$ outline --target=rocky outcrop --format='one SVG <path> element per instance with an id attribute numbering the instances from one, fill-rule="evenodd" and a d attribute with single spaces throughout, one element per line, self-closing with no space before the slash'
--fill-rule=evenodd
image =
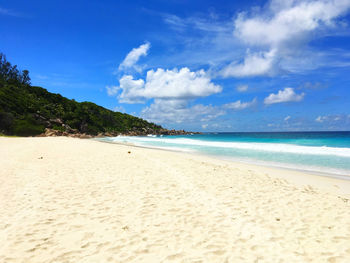
<path id="1" fill-rule="evenodd" d="M 49 120 L 50 123 L 54 123 L 60 125 L 64 124 L 63 123 L 63 121 L 61 119 L 57 118 L 55 119 L 49 119 Z"/>
<path id="2" fill-rule="evenodd" d="M 88 134 L 76 132 L 72 133 L 65 131 L 56 130 L 48 128 L 46 128 L 45 131 L 45 133 L 39 135 L 38 137 L 52 137 L 63 136 L 77 138 L 83 138 L 81 139 L 89 138 L 93 138 L 94 136 Z M 75 130 L 73 129 L 72 129 L 73 131 Z"/>
<path id="3" fill-rule="evenodd" d="M 154 135 L 182 135 L 197 134 L 201 134 L 198 132 L 187 132 L 183 130 L 174 130 L 161 129 L 157 130 L 149 129 L 143 129 L 142 131 L 134 130 L 124 133 L 121 135 L 131 136 L 135 136 Z"/>
<path id="4" fill-rule="evenodd" d="M 45 132 L 37 136 L 41 137 L 60 136 L 64 136 L 78 138 L 111 137 L 115 137 L 119 135 L 132 136 L 136 136 L 157 135 L 178 135 L 199 134 L 196 132 L 187 132 L 183 130 L 169 130 L 161 128 L 162 129 L 142 128 L 143 129 L 134 128 L 129 131 L 120 133 L 120 132 L 111 131 L 107 132 L 101 132 L 96 135 L 92 135 L 87 133 L 88 127 L 86 123 L 82 123 L 79 130 L 71 128 L 68 124 L 65 124 L 62 120 L 58 118 L 54 119 L 47 119 L 37 113 L 34 116 L 36 120 L 45 125 Z M 53 129 L 53 127 L 59 127 L 59 129 Z"/>
<path id="5" fill-rule="evenodd" d="M 157 135 L 182 135 L 197 134 L 201 134 L 198 132 L 187 132 L 183 130 L 172 130 L 162 129 L 158 130 L 146 129 L 141 131 L 137 130 L 134 130 L 122 133 L 114 132 L 102 132 L 97 134 L 99 135 L 92 135 L 84 133 L 80 133 L 78 130 L 70 128 L 68 125 L 63 124 L 62 127 L 64 127 L 66 131 L 57 130 L 49 128 L 45 128 L 45 133 L 39 135 L 38 137 L 49 137 L 64 136 L 83 139 L 90 138 L 114 137 L 121 135 L 128 136 L 136 136 Z"/>

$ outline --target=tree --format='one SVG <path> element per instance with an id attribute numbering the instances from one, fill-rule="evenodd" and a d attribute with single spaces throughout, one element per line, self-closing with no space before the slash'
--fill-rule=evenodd
<path id="1" fill-rule="evenodd" d="M 13 127 L 14 119 L 13 115 L 10 113 L 4 112 L 0 112 L 0 132 L 3 133 L 7 133 L 11 132 Z"/>
<path id="2" fill-rule="evenodd" d="M 9 73 L 11 69 L 11 65 L 8 61 L 7 63 L 6 56 L 2 53 L 0 53 L 0 78 L 3 79 L 7 81 L 9 77 Z"/>
<path id="3" fill-rule="evenodd" d="M 21 72 L 17 69 L 17 65 L 12 66 L 10 62 L 7 61 L 6 56 L 2 53 L 0 53 L 0 79 L 1 79 L 7 82 L 14 83 L 18 83 L 26 85 L 30 85 L 30 81 L 29 72 L 28 70 L 24 70 Z"/>
<path id="4" fill-rule="evenodd" d="M 27 70 L 23 70 L 22 72 L 22 76 L 21 83 L 26 85 L 30 85 L 31 84 L 30 80 L 31 80 L 29 76 L 29 71 Z"/>

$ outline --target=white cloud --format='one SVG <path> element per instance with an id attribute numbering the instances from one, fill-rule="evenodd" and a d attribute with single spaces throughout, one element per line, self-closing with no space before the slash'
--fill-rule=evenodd
<path id="1" fill-rule="evenodd" d="M 270 75 L 276 73 L 280 67 L 291 71 L 295 71 L 299 70 L 298 64 L 312 64 L 312 58 L 305 56 L 304 46 L 312 39 L 327 31 L 324 29 L 335 29 L 337 26 L 337 19 L 348 12 L 350 8 L 350 0 L 320 0 L 316 1 L 306 0 L 295 0 L 283 1 L 271 0 L 267 8 L 261 12 L 256 12 L 250 17 L 245 13 L 239 14 L 234 24 L 234 36 L 244 44 L 254 49 L 253 53 L 248 52 L 242 64 L 234 63 L 230 65 L 221 72 L 224 77 L 239 77 L 265 75 Z"/>
<path id="2" fill-rule="evenodd" d="M 216 107 L 209 105 L 196 104 L 196 105 L 188 107 L 188 100 L 170 100 L 156 99 L 153 104 L 148 107 L 144 108 L 141 113 L 141 117 L 153 122 L 162 124 L 167 123 L 181 123 L 208 122 L 226 113 L 224 111 Z"/>
<path id="3" fill-rule="evenodd" d="M 324 122 L 325 118 L 326 117 L 320 116 L 318 116 L 315 120 L 315 121 L 320 123 Z"/>
<path id="4" fill-rule="evenodd" d="M 120 85 L 119 89 L 123 91 L 119 96 L 119 101 L 126 103 L 138 103 L 144 99 L 149 99 L 153 98 L 160 99 L 191 99 L 208 96 L 215 93 L 221 92 L 221 86 L 213 84 L 210 79 L 203 70 L 192 72 L 187 68 L 169 70 L 165 70 L 160 68 L 155 71 L 151 70 L 147 72 L 146 81 L 142 79 L 134 80 L 132 76 L 128 75 L 123 76 L 120 80 Z"/>
<path id="5" fill-rule="evenodd" d="M 250 11 L 237 14 L 229 18 L 221 15 L 197 14 L 191 17 L 183 17 L 167 14 L 160 14 L 165 22 L 173 29 L 163 40 L 166 44 L 179 44 L 183 47 L 180 52 L 177 47 L 172 53 L 162 57 L 162 62 L 166 64 L 195 66 L 204 65 L 210 66 L 213 74 L 225 77 L 247 77 L 267 75 L 271 76 L 281 73 L 301 73 L 325 66 L 340 67 L 350 66 L 345 56 L 346 50 L 335 51 L 331 49 L 317 48 L 308 44 L 311 42 L 315 43 L 318 39 L 336 35 L 341 36 L 348 35 L 349 29 L 344 19 L 350 8 L 349 0 L 269 0 L 260 7 L 253 7 Z M 243 53 L 250 50 L 247 54 Z"/>
<path id="6" fill-rule="evenodd" d="M 113 86 L 106 86 L 106 88 L 108 96 L 115 96 L 118 92 L 120 88 L 121 87 Z"/>
<path id="7" fill-rule="evenodd" d="M 186 21 L 185 21 L 179 17 L 175 15 L 169 14 L 164 14 L 163 16 L 164 20 L 167 24 L 171 25 L 173 29 L 180 31 L 183 31 L 187 26 L 187 25 Z"/>
<path id="8" fill-rule="evenodd" d="M 149 48 L 150 50 L 150 43 L 146 42 L 146 43 L 141 45 L 137 48 L 132 49 L 128 54 L 123 61 L 119 66 L 119 70 L 123 70 L 134 67 L 135 69 L 139 69 L 138 67 L 135 68 L 135 65 L 137 63 L 141 56 L 146 56 L 148 53 Z"/>
<path id="9" fill-rule="evenodd" d="M 146 84 L 145 89 L 145 93 L 146 97 L 161 98 L 190 98 L 203 97 L 208 96 L 215 93 L 221 92 L 222 88 L 218 85 L 213 84 L 210 79 L 202 69 L 196 72 L 192 72 L 186 67 L 179 70 L 175 69 L 171 70 L 158 69 L 155 71 L 151 70 L 147 72 Z"/>
<path id="10" fill-rule="evenodd" d="M 223 108 L 228 109 L 238 110 L 242 110 L 253 106 L 257 104 L 257 99 L 255 98 L 250 102 L 241 102 L 239 99 L 238 101 L 226 104 L 223 105 Z"/>
<path id="11" fill-rule="evenodd" d="M 336 18 L 346 13 L 350 7 L 350 2 L 347 0 L 324 0 L 314 1 L 306 0 L 302 1 L 298 0 L 292 0 L 282 4 L 278 1 L 271 1 L 269 7 L 272 17 L 267 17 L 263 15 L 247 18 L 242 14 L 239 15 L 235 22 L 235 29 L 234 34 L 246 43 L 259 46 L 264 45 L 268 47 L 278 47 L 289 42 L 299 41 L 305 37 L 309 33 L 320 27 L 333 26 Z"/>
<path id="12" fill-rule="evenodd" d="M 248 52 L 242 64 L 236 63 L 232 63 L 226 67 L 220 72 L 223 77 L 244 77 L 264 75 L 272 74 L 273 70 L 276 60 L 276 50 L 272 50 L 268 52 L 262 52 L 252 53 Z"/>
<path id="13" fill-rule="evenodd" d="M 236 88 L 237 91 L 240 92 L 246 92 L 248 90 L 249 86 L 247 85 L 238 85 Z"/>
<path id="14" fill-rule="evenodd" d="M 232 22 L 228 22 L 223 25 L 223 24 L 217 21 L 217 17 L 213 16 L 209 17 L 208 16 L 202 17 L 197 17 L 199 16 L 194 17 L 182 18 L 178 16 L 170 14 L 162 14 L 165 23 L 169 24 L 172 28 L 178 31 L 183 31 L 190 28 L 194 28 L 201 31 L 208 33 L 212 33 L 227 32 L 229 27 L 228 26 L 233 23 Z"/>
<path id="15" fill-rule="evenodd" d="M 119 80 L 120 86 L 116 89 L 118 90 L 122 90 L 121 94 L 118 96 L 119 102 L 126 103 L 140 103 L 144 102 L 144 85 L 145 83 L 143 79 L 135 80 L 134 81 L 133 76 L 129 75 L 125 75 Z"/>
<path id="16" fill-rule="evenodd" d="M 286 116 L 284 119 L 284 121 L 289 121 L 287 120 L 291 119 L 291 116 Z"/>
<path id="17" fill-rule="evenodd" d="M 264 103 L 268 105 L 277 103 L 290 102 L 298 102 L 304 99 L 305 93 L 303 93 L 299 94 L 295 93 L 293 88 L 286 88 L 283 90 L 279 90 L 277 94 L 275 94 L 271 93 L 269 96 L 264 99 Z"/>
<path id="18" fill-rule="evenodd" d="M 113 108 L 113 111 L 118 112 L 125 113 L 126 111 L 124 107 L 120 106 L 117 106 Z"/>
<path id="19" fill-rule="evenodd" d="M 201 127 L 204 129 L 206 129 L 208 126 L 208 124 L 203 124 Z"/>
<path id="20" fill-rule="evenodd" d="M 316 118 L 315 121 L 320 123 L 327 122 L 334 122 L 332 123 L 342 121 L 346 122 L 346 119 L 350 117 L 345 115 L 339 114 L 341 115 L 327 115 L 321 116 L 321 115 Z"/>
<path id="21" fill-rule="evenodd" d="M 220 107 L 198 104 L 190 106 L 190 101 L 200 97 L 205 97 L 222 91 L 222 87 L 213 83 L 210 77 L 204 70 L 192 71 L 186 67 L 179 69 L 164 69 L 160 68 L 148 71 L 145 78 L 136 79 L 131 75 L 127 74 L 120 78 L 119 82 L 119 86 L 106 86 L 108 95 L 117 97 L 120 103 L 143 103 L 150 99 L 154 99 L 153 103 L 142 110 L 140 115 L 147 120 L 162 124 L 171 123 L 198 122 L 196 123 L 207 122 L 220 116 L 225 113 Z M 140 56 L 148 54 L 149 45 L 145 44 L 131 51 L 120 66 L 121 69 L 134 67 Z"/>

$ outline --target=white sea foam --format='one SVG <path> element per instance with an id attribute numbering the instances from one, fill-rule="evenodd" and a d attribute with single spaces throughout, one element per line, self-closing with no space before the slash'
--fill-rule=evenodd
<path id="1" fill-rule="evenodd" d="M 161 143 L 165 146 L 170 145 L 168 144 L 175 145 L 197 146 L 204 147 L 227 148 L 235 149 L 260 151 L 280 153 L 306 154 L 307 155 L 330 155 L 344 157 L 350 157 L 350 148 L 344 148 L 321 146 L 323 147 L 309 146 L 305 146 L 289 144 L 272 143 L 234 142 L 226 142 L 208 141 L 192 139 L 183 138 L 179 138 L 171 139 L 165 138 L 139 137 L 123 137 L 109 138 L 113 141 L 118 142 L 132 142 L 136 144 L 141 144 L 145 146 L 150 143 Z"/>

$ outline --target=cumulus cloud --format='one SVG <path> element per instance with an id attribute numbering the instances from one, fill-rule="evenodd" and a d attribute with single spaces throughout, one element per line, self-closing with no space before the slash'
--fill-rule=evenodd
<path id="1" fill-rule="evenodd" d="M 233 63 L 228 66 L 221 72 L 224 77 L 243 77 L 265 75 L 270 75 L 278 72 L 279 68 L 283 65 L 291 70 L 297 70 L 298 66 L 288 64 L 304 63 L 303 48 L 312 38 L 326 31 L 325 29 L 336 28 L 339 18 L 348 12 L 350 8 L 350 1 L 346 0 L 320 0 L 316 1 L 306 0 L 298 0 L 280 1 L 274 0 L 269 3 L 268 8 L 260 12 L 256 12 L 250 16 L 245 13 L 239 14 L 234 23 L 234 36 L 250 48 L 254 49 L 254 53 L 248 52 L 242 63 Z M 294 59 L 297 56 L 303 59 Z"/>
<path id="2" fill-rule="evenodd" d="M 153 98 L 158 99 L 191 99 L 208 96 L 215 93 L 221 92 L 222 88 L 218 85 L 215 85 L 202 69 L 196 72 L 192 72 L 187 68 L 169 70 L 165 70 L 160 68 L 155 71 L 150 69 L 147 73 L 145 82 L 143 79 L 134 80 L 131 75 L 125 75 L 120 80 L 120 85 L 118 89 L 114 88 L 113 91 L 120 89 L 122 91 L 119 97 L 119 102 L 130 103 L 138 103 L 144 99 L 149 99 Z M 111 94 L 116 93 L 106 90 Z"/>
<path id="3" fill-rule="evenodd" d="M 268 52 L 262 52 L 252 53 L 248 52 L 242 63 L 235 63 L 237 62 L 232 63 L 226 67 L 220 72 L 223 77 L 246 77 L 264 75 L 272 74 L 274 66 L 276 62 L 276 50 L 272 50 Z"/>
<path id="4" fill-rule="evenodd" d="M 279 90 L 277 94 L 275 94 L 271 93 L 269 96 L 264 99 L 264 103 L 268 105 L 277 103 L 290 102 L 298 102 L 304 99 L 305 93 L 303 93 L 299 94 L 295 93 L 293 88 L 286 88 L 283 90 Z"/>
<path id="5" fill-rule="evenodd" d="M 264 45 L 268 47 L 278 47 L 284 44 L 301 40 L 305 38 L 307 34 L 321 27 L 332 26 L 336 23 L 335 19 L 347 12 L 350 7 L 350 2 L 347 0 L 322 0 L 314 1 L 306 0 L 302 1 L 298 0 L 284 1 L 283 4 L 276 0 L 270 2 L 269 8 L 272 15 L 270 16 L 259 15 L 248 18 L 243 14 L 239 15 L 235 22 L 235 29 L 234 34 L 243 41 L 249 44 L 259 46 Z"/>
<path id="6" fill-rule="evenodd" d="M 248 90 L 249 86 L 247 85 L 238 85 L 236 88 L 237 91 L 240 92 L 246 92 Z"/>
<path id="7" fill-rule="evenodd" d="M 241 102 L 241 100 L 238 100 L 238 101 L 226 104 L 223 105 L 223 108 L 227 109 L 238 110 L 242 110 L 253 106 L 257 104 L 257 100 L 255 97 L 252 101 L 248 102 Z"/>
<path id="8" fill-rule="evenodd" d="M 202 126 L 203 122 L 208 122 L 222 115 L 226 112 L 220 107 L 209 105 L 198 104 L 192 105 L 192 103 L 195 99 L 208 96 L 222 91 L 222 87 L 213 83 L 209 75 L 204 70 L 192 71 L 186 67 L 179 69 L 165 69 L 161 68 L 149 70 L 146 74 L 144 78 L 135 79 L 132 74 L 126 74 L 119 79 L 119 86 L 107 86 L 106 89 L 109 96 L 116 96 L 121 103 L 144 103 L 150 100 L 154 101 L 140 112 L 140 116 L 150 121 L 162 124 L 177 123 L 197 123 Z M 149 44 L 147 43 L 137 48 L 132 50 L 126 57 L 120 66 L 120 69 L 124 69 L 134 67 L 140 57 L 148 54 Z"/>
<path id="9" fill-rule="evenodd" d="M 210 79 L 202 69 L 196 72 L 192 72 L 186 67 L 179 70 L 177 69 L 170 70 L 158 69 L 156 71 L 152 70 L 148 71 L 146 80 L 145 93 L 147 97 L 160 98 L 190 98 L 203 97 L 208 96 L 215 93 L 221 92 L 222 89 L 221 86 L 213 84 Z"/>
<path id="10" fill-rule="evenodd" d="M 136 63 L 137 63 L 141 56 L 146 56 L 148 53 L 149 48 L 150 50 L 150 43 L 146 42 L 146 43 L 141 45 L 137 48 L 132 49 L 127 55 L 123 61 L 119 66 L 119 70 L 123 70 L 134 67 L 135 69 L 139 70 L 139 68 L 137 67 L 135 68 Z"/>
<path id="11" fill-rule="evenodd" d="M 208 105 L 197 104 L 189 107 L 187 100 L 170 100 L 156 99 L 153 104 L 148 107 L 144 108 L 141 113 L 141 117 L 153 122 L 160 123 L 174 123 L 203 122 L 207 122 L 212 120 L 226 113 L 219 108 L 214 106 Z"/>
<path id="12" fill-rule="evenodd" d="M 145 83 L 143 79 L 134 80 L 132 75 L 124 75 L 119 81 L 120 85 L 121 86 L 117 87 L 117 91 L 122 90 L 122 91 L 118 98 L 119 98 L 119 102 L 126 103 L 140 103 L 144 102 L 144 87 Z"/>

